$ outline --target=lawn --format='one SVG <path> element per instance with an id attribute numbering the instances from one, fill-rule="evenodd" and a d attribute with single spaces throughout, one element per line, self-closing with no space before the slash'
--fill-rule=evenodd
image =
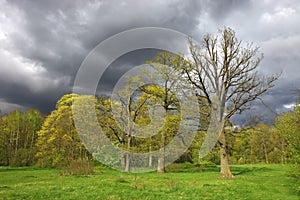
<path id="1" fill-rule="evenodd" d="M 196 170 L 171 172 L 159 175 L 155 173 L 133 174 L 128 174 L 101 167 L 96 167 L 94 175 L 82 176 L 60 176 L 58 170 L 54 169 L 42 169 L 30 167 L 22 168 L 16 168 L 0 167 L 0 199 L 157 199 L 215 199 L 219 200 L 228 199 L 268 199 L 277 200 L 300 199 L 299 177 L 293 171 L 296 169 L 288 165 L 246 165 L 242 166 L 233 166 L 232 171 L 237 177 L 233 179 L 221 179 L 216 169 L 211 169 L 201 172 Z"/>

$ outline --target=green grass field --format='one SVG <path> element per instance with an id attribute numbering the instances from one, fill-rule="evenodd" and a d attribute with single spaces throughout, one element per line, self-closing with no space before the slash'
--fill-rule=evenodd
<path id="1" fill-rule="evenodd" d="M 292 172 L 296 169 L 291 166 L 273 165 L 247 165 L 243 166 L 233 166 L 232 171 L 237 177 L 233 179 L 224 179 L 220 178 L 216 168 L 199 172 L 195 170 L 187 172 L 185 170 L 158 175 L 156 173 L 132 174 L 128 174 L 104 168 L 96 167 L 94 175 L 82 176 L 60 176 L 59 171 L 55 169 L 23 168 L 16 168 L 0 167 L 0 199 L 215 199 L 219 200 L 228 199 L 268 199 L 277 200 L 300 199 L 299 176 Z"/>

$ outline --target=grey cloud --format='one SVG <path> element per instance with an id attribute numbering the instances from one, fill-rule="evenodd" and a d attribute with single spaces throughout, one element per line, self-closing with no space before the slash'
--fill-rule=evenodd
<path id="1" fill-rule="evenodd" d="M 63 94 L 72 91 L 72 84 L 77 71 L 81 63 L 88 54 L 98 43 L 119 32 L 134 28 L 149 26 L 154 26 L 175 29 L 191 36 L 199 41 L 204 32 L 216 33 L 218 28 L 229 26 L 236 30 L 238 37 L 245 41 L 252 41 L 260 47 L 265 56 L 259 70 L 264 74 L 272 74 L 282 71 L 282 75 L 275 87 L 262 97 L 271 108 L 280 112 L 285 111 L 284 104 L 290 104 L 298 98 L 297 94 L 291 93 L 294 89 L 299 88 L 300 58 L 299 34 L 300 30 L 298 24 L 300 17 L 300 3 L 293 1 L 266 1 L 240 0 L 168 1 L 78 1 L 55 0 L 51 1 L 2 1 L 3 6 L 1 11 L 6 18 L 0 18 L 0 27 L 4 27 L 0 32 L 0 40 L 2 32 L 6 35 L 5 41 L 0 41 L 0 57 L 5 57 L 5 51 L 9 52 L 10 56 L 6 56 L 7 59 L 23 58 L 19 63 L 1 60 L 0 89 L 0 109 L 7 111 L 9 106 L 22 108 L 29 107 L 34 107 L 48 113 L 54 106 L 55 101 Z M 123 56 L 112 64 L 101 81 L 102 89 L 107 92 L 121 75 L 132 66 L 142 63 L 154 55 L 156 51 L 146 50 L 129 53 Z M 269 111 L 259 102 L 255 102 L 252 111 L 255 115 L 259 110 L 263 115 L 268 116 Z M 30 69 L 35 65 L 39 66 L 41 71 L 28 73 L 26 66 Z M 157 42 L 170 42 L 170 38 L 157 38 Z M 246 119 L 246 115 L 234 117 L 240 122 Z"/>
<path id="2" fill-rule="evenodd" d="M 8 29 L 8 35 L 6 41 L 9 45 L 5 48 L 17 56 L 23 57 L 34 63 L 39 64 L 47 72 L 46 76 L 42 74 L 37 74 L 43 82 L 48 82 L 45 80 L 61 80 L 59 86 L 53 81 L 44 87 L 45 92 L 32 93 L 23 94 L 24 91 L 31 91 L 35 84 L 37 84 L 33 77 L 28 76 L 27 84 L 21 81 L 26 75 L 19 74 L 15 75 L 20 80 L 12 84 L 4 77 L 0 78 L 7 88 L 13 88 L 16 94 L 12 94 L 7 90 L 1 90 L 1 97 L 7 101 L 12 103 L 25 104 L 29 106 L 36 106 L 40 108 L 37 104 L 43 104 L 36 101 L 36 95 L 43 95 L 47 99 L 52 102 L 60 95 L 64 92 L 71 92 L 72 82 L 77 71 L 82 61 L 97 44 L 112 35 L 131 28 L 147 26 L 160 26 L 167 27 L 186 32 L 192 31 L 197 23 L 197 15 L 199 15 L 200 3 L 193 1 L 188 1 L 181 3 L 174 1 L 156 2 L 128 1 L 124 2 L 116 1 L 101 1 L 97 2 L 91 1 L 85 2 L 79 1 L 42 1 L 14 1 L 10 2 L 6 2 L 8 8 L 13 9 L 15 13 L 10 13 L 9 10 L 5 10 L 5 15 L 12 20 L 16 19 L 9 25 L 14 27 L 10 33 Z M 43 111 L 53 109 L 53 104 L 41 107 Z M 106 78 L 104 84 L 110 86 L 112 78 Z M 19 69 L 20 67 L 15 66 L 11 69 Z M 42 81 L 40 87 L 44 86 Z M 38 101 L 44 101 L 42 98 Z M 66 77 L 67 81 L 63 81 Z"/>
<path id="3" fill-rule="evenodd" d="M 207 12 L 211 13 L 210 14 L 210 17 L 218 21 L 221 20 L 223 20 L 232 14 L 232 12 L 249 9 L 253 6 L 251 2 L 251 0 L 219 0 L 209 1 L 210 0 L 206 1 Z"/>
<path id="4" fill-rule="evenodd" d="M 111 64 L 104 73 L 99 82 L 97 90 L 97 94 L 104 94 L 109 95 L 112 91 L 114 87 L 114 86 L 117 82 L 124 74 L 124 73 L 137 66 L 144 64 L 146 60 L 147 61 L 150 60 L 155 57 L 158 52 L 158 50 L 154 49 L 144 49 L 142 50 L 138 50 L 127 53 L 122 56 Z"/>

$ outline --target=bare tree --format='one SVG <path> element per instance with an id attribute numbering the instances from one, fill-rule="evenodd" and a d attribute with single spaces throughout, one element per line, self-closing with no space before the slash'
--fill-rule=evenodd
<path id="1" fill-rule="evenodd" d="M 219 133 L 219 137 L 221 166 L 221 173 L 223 177 L 232 177 L 228 161 L 226 149 L 226 140 L 224 132 L 224 123 L 228 120 L 235 114 L 250 108 L 249 102 L 254 100 L 273 86 L 273 82 L 278 79 L 278 75 L 266 76 L 260 76 L 257 72 L 257 67 L 263 58 L 263 54 L 256 56 L 260 48 L 254 47 L 252 43 L 248 43 L 243 47 L 241 41 L 237 39 L 235 32 L 231 29 L 226 27 L 219 31 L 219 36 L 213 36 L 209 34 L 205 35 L 200 45 L 197 44 L 189 37 L 189 47 L 192 59 L 189 63 L 182 68 L 188 80 L 197 90 L 199 98 L 206 99 L 211 110 L 212 108 L 223 128 Z"/>

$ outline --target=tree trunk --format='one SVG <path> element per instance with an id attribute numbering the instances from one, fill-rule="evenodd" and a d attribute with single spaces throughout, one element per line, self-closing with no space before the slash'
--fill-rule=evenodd
<path id="1" fill-rule="evenodd" d="M 157 172 L 158 174 L 162 174 L 165 173 L 165 169 L 164 162 L 165 164 L 164 150 L 162 149 L 164 149 L 163 147 L 160 151 L 160 155 L 158 159 L 158 163 Z"/>
<path id="2" fill-rule="evenodd" d="M 228 157 L 226 149 L 226 143 L 225 134 L 223 130 L 222 132 L 219 139 L 220 147 L 220 156 L 221 168 L 221 172 L 220 172 L 222 177 L 227 178 L 233 178 L 233 176 L 230 170 L 229 161 L 228 162 Z"/>
<path id="3" fill-rule="evenodd" d="M 128 139 L 127 144 L 128 150 L 127 148 L 128 152 L 126 155 L 125 164 L 125 172 L 130 172 L 130 154 L 129 150 L 130 152 L 131 142 L 131 138 L 133 137 L 129 136 Z"/>
<path id="4" fill-rule="evenodd" d="M 121 162 L 121 166 L 124 167 L 125 170 L 126 160 L 126 154 L 124 153 L 122 153 Z"/>
<path id="5" fill-rule="evenodd" d="M 149 151 L 149 167 L 152 167 L 152 151 L 151 144 L 150 142 Z"/>
<path id="6" fill-rule="evenodd" d="M 281 142 L 281 162 L 282 164 L 286 164 L 285 147 L 284 149 L 284 139 L 282 139 Z"/>
<path id="7" fill-rule="evenodd" d="M 267 148 L 265 143 L 263 143 L 264 152 L 265 158 L 266 165 L 267 164 L 269 164 L 268 157 Z"/>
<path id="8" fill-rule="evenodd" d="M 162 174 L 165 173 L 165 135 L 166 134 L 162 133 L 161 142 L 162 146 L 160 150 L 158 161 L 157 172 L 158 174 Z"/>
<path id="9" fill-rule="evenodd" d="M 126 160 L 125 167 L 125 172 L 130 172 L 130 153 L 127 153 L 126 155 L 126 159 L 125 162 Z"/>
<path id="10" fill-rule="evenodd" d="M 125 170 L 126 163 L 126 159 L 127 153 L 124 153 L 123 151 L 121 161 L 121 166 L 124 167 Z M 125 133 L 123 133 L 121 143 L 122 148 L 124 149 L 126 144 L 124 140 L 125 136 Z"/>

